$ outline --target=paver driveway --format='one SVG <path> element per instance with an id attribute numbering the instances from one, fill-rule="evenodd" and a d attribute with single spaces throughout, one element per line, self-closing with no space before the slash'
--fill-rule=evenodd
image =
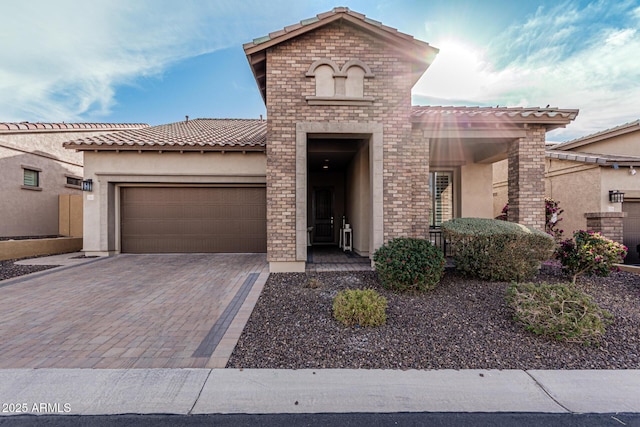
<path id="1" fill-rule="evenodd" d="M 215 367 L 215 346 L 229 353 L 235 344 L 232 335 L 239 336 L 244 324 L 231 323 L 234 311 L 247 318 L 252 306 L 239 308 L 248 293 L 247 304 L 254 303 L 268 270 L 265 254 L 165 254 L 159 255 L 121 255 L 23 280 L 0 281 L 0 368 L 163 368 Z M 222 338 L 225 329 L 229 333 Z"/>

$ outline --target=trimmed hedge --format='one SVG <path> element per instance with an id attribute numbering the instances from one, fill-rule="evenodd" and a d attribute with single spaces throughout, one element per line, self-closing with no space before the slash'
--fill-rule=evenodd
<path id="1" fill-rule="evenodd" d="M 555 243 L 553 238 L 545 232 L 533 229 L 520 224 L 491 219 L 479 218 L 456 218 L 442 224 L 442 230 L 451 247 L 456 269 L 464 275 L 473 276 L 486 280 L 499 281 L 518 281 L 532 278 L 540 270 L 541 262 L 550 258 L 553 254 Z"/>
<path id="2" fill-rule="evenodd" d="M 444 272 L 445 259 L 442 251 L 427 240 L 412 238 L 395 238 L 379 248 L 374 254 L 375 269 L 384 287 L 396 291 L 424 291 L 434 289 L 439 282 Z"/>

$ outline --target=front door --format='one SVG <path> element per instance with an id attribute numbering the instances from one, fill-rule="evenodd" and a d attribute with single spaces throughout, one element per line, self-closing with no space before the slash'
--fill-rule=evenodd
<path id="1" fill-rule="evenodd" d="M 334 191 L 332 187 L 314 187 L 313 196 L 313 204 L 314 234 L 313 243 L 334 243 Z"/>

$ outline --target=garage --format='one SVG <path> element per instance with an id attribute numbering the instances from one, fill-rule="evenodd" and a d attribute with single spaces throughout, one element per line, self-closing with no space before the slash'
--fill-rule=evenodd
<path id="1" fill-rule="evenodd" d="M 638 251 L 638 246 L 640 243 L 640 201 L 629 201 L 625 200 L 623 204 L 623 212 L 627 212 L 627 216 L 623 218 L 623 244 L 628 247 L 628 254 L 625 260 L 625 264 L 640 264 L 640 259 Z"/>
<path id="2" fill-rule="evenodd" d="M 121 253 L 249 253 L 266 252 L 266 191 L 265 187 L 225 186 L 223 187 L 122 187 L 120 191 L 121 196 L 120 211 Z"/>

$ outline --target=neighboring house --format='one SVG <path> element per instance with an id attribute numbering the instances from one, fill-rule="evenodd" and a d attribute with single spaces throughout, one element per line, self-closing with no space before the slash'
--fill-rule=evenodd
<path id="1" fill-rule="evenodd" d="M 439 53 L 436 48 L 346 8 L 337 8 L 243 45 L 267 110 L 268 120 L 198 119 L 97 137 L 79 139 L 64 145 L 84 152 L 85 178 L 94 179 L 94 192 L 85 194 L 85 248 L 86 254 L 105 255 L 123 252 L 266 252 L 271 271 L 304 271 L 309 244 L 337 244 L 343 216 L 353 231 L 353 248 L 356 253 L 370 256 L 383 242 L 398 236 L 426 237 L 446 219 L 461 216 L 493 217 L 492 163 L 507 158 L 513 171 L 508 185 L 512 207 L 511 220 L 539 228 L 544 228 L 544 148 L 546 131 L 567 125 L 577 116 L 578 110 L 527 108 L 431 107 L 411 106 L 411 89 Z"/>
<path id="2" fill-rule="evenodd" d="M 81 187 L 83 176 L 82 154 L 66 150 L 62 146 L 63 142 L 82 137 L 89 137 L 120 130 L 138 128 L 147 125 L 88 123 L 0 123 L 0 237 L 58 235 L 58 196 L 62 194 L 81 194 Z"/>
<path id="3" fill-rule="evenodd" d="M 561 228 L 565 230 L 565 237 L 570 237 L 575 230 L 587 229 L 601 232 L 609 238 L 623 243 L 630 248 L 626 263 L 639 263 L 637 247 L 640 242 L 640 175 L 635 174 L 640 165 L 640 120 L 623 125 L 570 141 L 547 147 L 545 166 L 545 194 L 558 201 L 563 209 Z M 494 165 L 494 215 L 507 201 L 506 192 L 507 166 L 503 163 Z M 623 202 L 611 192 L 623 193 Z"/>

